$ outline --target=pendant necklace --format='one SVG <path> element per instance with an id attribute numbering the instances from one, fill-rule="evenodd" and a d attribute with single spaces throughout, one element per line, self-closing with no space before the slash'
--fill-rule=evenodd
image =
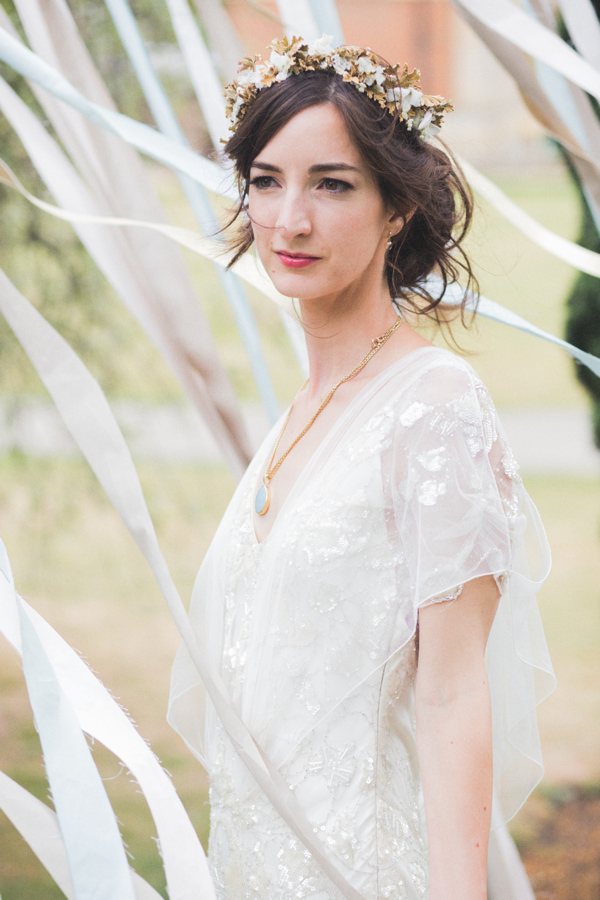
<path id="1" fill-rule="evenodd" d="M 275 463 L 274 461 L 278 447 L 290 418 L 293 407 L 293 401 L 289 410 L 272 452 L 269 462 L 264 473 L 261 486 L 256 494 L 255 503 L 255 510 L 258 515 L 262 516 L 267 513 L 270 505 L 270 481 L 290 452 L 311 427 L 317 418 L 329 403 L 337 389 L 344 383 L 359 373 L 386 342 L 403 321 L 400 314 L 393 325 L 380 337 L 373 339 L 371 349 L 353 370 L 339 380 L 330 391 L 310 420 L 288 448 Z M 309 381 L 308 378 L 299 390 L 298 394 L 305 388 Z"/>

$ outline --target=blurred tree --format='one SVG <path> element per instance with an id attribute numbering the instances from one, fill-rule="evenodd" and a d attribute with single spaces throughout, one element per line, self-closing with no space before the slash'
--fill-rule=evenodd
<path id="1" fill-rule="evenodd" d="M 600 279 L 585 273 L 578 273 L 567 301 L 566 340 L 588 352 L 600 357 Z M 563 156 L 579 193 L 582 212 L 581 230 L 578 242 L 583 246 L 600 254 L 600 233 L 593 217 L 582 187 L 581 182 L 567 155 L 563 152 Z M 577 377 L 591 395 L 594 436 L 595 443 L 600 449 L 600 379 L 585 366 L 577 365 Z M 600 21 L 600 0 L 590 0 L 597 16 Z M 572 43 L 562 22 L 561 31 L 563 38 Z M 600 108 L 594 98 L 590 98 L 597 114 L 600 119 Z"/>
<path id="2" fill-rule="evenodd" d="M 172 381 L 164 378 L 162 366 L 131 365 L 128 350 L 135 346 L 137 358 L 152 352 L 129 313 L 124 309 L 69 225 L 38 210 L 13 190 L 0 185 L 0 266 L 19 289 L 61 333 L 95 374 L 108 394 L 170 399 L 181 394 Z M 143 121 L 151 121 L 143 96 L 105 6 L 102 2 L 69 4 L 80 31 L 120 111 Z M 0 316 L 0 395 L 13 396 L 24 393 L 43 393 L 43 387 L 5 321 Z M 34 195 L 52 201 L 18 138 L 5 118 L 0 114 L 0 154 Z M 131 5 L 145 37 L 152 46 L 175 43 L 165 5 L 158 0 L 132 0 Z M 26 80 L 0 62 L 0 74 L 47 126 L 53 132 Z M 3 8 L 21 33 L 19 20 L 12 0 L 1 0 Z M 148 384 L 148 371 L 157 374 L 157 384 Z"/>

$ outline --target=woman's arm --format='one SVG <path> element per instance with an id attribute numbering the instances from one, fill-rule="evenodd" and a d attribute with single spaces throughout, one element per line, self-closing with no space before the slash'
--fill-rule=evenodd
<path id="1" fill-rule="evenodd" d="M 484 656 L 487 640 L 499 599 L 499 592 L 492 575 L 468 581 L 457 600 L 433 604 L 419 611 L 419 652 L 416 687 L 417 744 L 424 794 L 429 851 L 430 884 L 428 900 L 487 900 L 487 856 L 492 794 L 492 752 L 490 699 Z"/>

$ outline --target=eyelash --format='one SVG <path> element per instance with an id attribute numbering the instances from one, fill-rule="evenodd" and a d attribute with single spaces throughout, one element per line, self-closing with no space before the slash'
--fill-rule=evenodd
<path id="1" fill-rule="evenodd" d="M 353 190 L 353 186 L 349 183 L 340 179 L 332 178 L 325 178 L 319 183 L 327 193 L 334 194 L 341 194 Z M 267 175 L 258 175 L 250 180 L 250 185 L 254 187 L 258 190 L 265 190 L 272 187 L 275 182 L 274 177 Z"/>

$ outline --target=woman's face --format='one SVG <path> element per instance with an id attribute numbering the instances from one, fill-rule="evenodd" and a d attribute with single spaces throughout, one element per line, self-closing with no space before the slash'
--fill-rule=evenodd
<path id="1" fill-rule="evenodd" d="M 335 298 L 353 291 L 359 295 L 372 288 L 382 290 L 385 250 L 389 234 L 400 231 L 402 220 L 387 209 L 372 174 L 349 137 L 341 115 L 333 105 L 327 103 L 305 109 L 289 120 L 256 157 L 251 167 L 248 200 L 248 209 L 258 253 L 276 288 L 284 295 L 307 301 L 324 297 Z"/>

